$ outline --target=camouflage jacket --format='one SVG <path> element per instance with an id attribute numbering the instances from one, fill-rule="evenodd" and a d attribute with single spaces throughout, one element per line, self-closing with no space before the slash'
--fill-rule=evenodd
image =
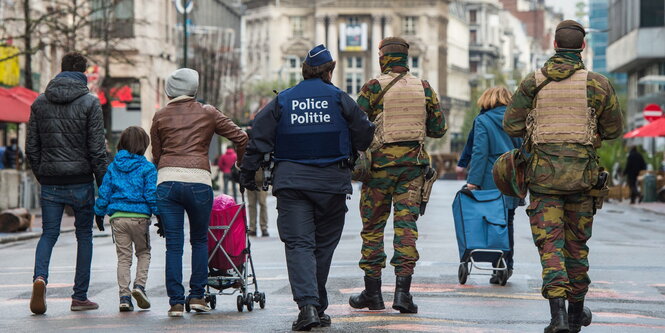
<path id="1" fill-rule="evenodd" d="M 417 142 L 400 142 L 398 143 L 386 144 L 377 151 L 372 153 L 372 168 L 375 169 L 389 167 L 397 167 L 427 165 L 429 164 L 429 156 L 423 147 Z M 427 113 L 426 126 L 426 136 L 434 138 L 441 138 L 447 130 L 447 125 L 436 94 L 427 81 L 421 80 L 426 98 L 426 109 Z M 379 101 L 373 108 L 372 106 L 382 89 L 378 79 L 372 79 L 363 86 L 359 95 L 357 102 L 361 109 L 368 114 L 370 121 L 374 121 L 379 114 L 383 111 L 383 100 Z M 409 70 L 405 63 L 406 55 L 391 53 L 383 56 L 381 60 L 383 73 L 391 73 L 389 72 L 401 73 Z"/>
<path id="2" fill-rule="evenodd" d="M 560 194 L 574 193 L 576 190 L 552 189 L 549 183 L 557 181 L 563 184 L 570 183 L 560 171 L 561 178 L 553 171 L 549 173 L 541 170 L 546 164 L 548 169 L 561 170 L 560 168 L 569 169 L 575 160 L 592 160 L 586 168 L 591 168 L 588 181 L 595 182 L 594 175 L 597 175 L 597 162 L 594 147 L 571 143 L 569 144 L 542 144 L 536 148 L 528 147 L 533 154 L 531 168 L 527 173 L 531 172 L 530 179 L 530 189 L 539 193 Z M 595 110 L 597 119 L 598 141 L 618 138 L 623 132 L 623 118 L 615 91 L 608 79 L 600 74 L 588 71 L 587 84 L 587 96 L 588 106 Z M 535 95 L 536 83 L 535 73 L 531 73 L 523 80 L 513 96 L 512 101 L 505 113 L 503 123 L 504 130 L 512 137 L 524 137 L 526 133 L 526 118 L 533 107 Z M 568 52 L 558 52 L 545 63 L 544 67 L 540 69 L 542 73 L 553 81 L 561 81 L 571 76 L 576 70 L 585 68 L 583 63 L 578 53 Z M 538 162 L 548 158 L 547 162 Z"/>

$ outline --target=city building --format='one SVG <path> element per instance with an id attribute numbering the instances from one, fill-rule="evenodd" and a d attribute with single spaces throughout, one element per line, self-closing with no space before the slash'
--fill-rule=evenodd
<path id="1" fill-rule="evenodd" d="M 469 25 L 469 40 L 470 44 L 469 49 L 469 68 L 475 85 L 479 84 L 484 87 L 483 80 L 491 80 L 494 74 L 501 66 L 500 62 L 502 46 L 502 29 L 499 16 L 502 9 L 501 3 L 497 0 L 467 0 L 465 3 Z"/>
<path id="2" fill-rule="evenodd" d="M 265 82 L 276 81 L 290 86 L 301 80 L 301 64 L 309 49 L 318 44 L 325 44 L 337 62 L 332 82 L 355 98 L 366 81 L 380 74 L 378 44 L 384 37 L 397 36 L 405 38 L 410 44 L 408 64 L 412 73 L 428 81 L 446 104 L 443 109 L 448 112 L 455 100 L 455 107 L 468 104 L 468 81 L 463 83 L 456 82 L 464 79 L 467 66 L 457 59 L 450 63 L 450 48 L 463 47 L 457 39 L 453 46 L 449 45 L 449 0 L 368 0 L 364 1 L 344 0 L 243 0 L 246 10 L 243 19 L 243 64 L 248 82 Z M 455 69 L 456 83 L 462 86 L 449 90 L 449 69 Z M 437 146 L 436 150 L 449 151 L 449 140 L 444 146 Z M 448 96 L 449 91 L 456 97 Z"/>
<path id="3" fill-rule="evenodd" d="M 125 0 L 114 1 L 112 7 L 99 1 L 77 2 L 59 2 L 44 0 L 29 1 L 31 19 L 41 24 L 31 31 L 32 47 L 41 46 L 39 50 L 33 54 L 31 63 L 33 83 L 31 88 L 42 93 L 47 84 L 60 70 L 60 59 L 65 52 L 78 51 L 89 57 L 90 68 L 87 73 L 90 90 L 99 96 L 102 103 L 106 105 L 105 120 L 112 144 L 126 127 L 136 125 L 149 129 L 154 112 L 167 103 L 163 92 L 165 79 L 176 67 L 175 59 L 176 45 L 176 10 L 171 1 Z M 21 36 L 25 35 L 21 19 L 3 22 L 3 34 L 21 50 L 26 49 Z M 3 18 L 23 18 L 23 1 L 8 2 L 3 1 L 0 8 Z M 26 69 L 25 57 L 20 56 L 21 69 Z M 105 79 L 105 88 L 100 87 Z M 25 83 L 25 72 L 21 81 Z"/>
<path id="4" fill-rule="evenodd" d="M 247 10 L 244 16 L 244 32 L 243 61 L 247 75 L 254 81 L 266 81 L 277 80 L 293 85 L 301 79 L 301 65 L 308 50 L 318 44 L 326 44 L 337 63 L 332 82 L 355 98 L 364 82 L 380 73 L 378 45 L 382 38 L 389 36 L 401 36 L 410 43 L 409 65 L 413 74 L 429 81 L 440 94 L 445 95 L 447 71 L 447 42 L 448 0 L 372 0 L 364 1 L 342 0 L 281 0 L 244 0 Z"/>
<path id="5" fill-rule="evenodd" d="M 609 44 L 607 50 L 607 70 L 614 73 L 627 73 L 627 90 L 628 104 L 626 112 L 626 122 L 629 130 L 646 124 L 641 112 L 647 104 L 657 104 L 665 109 L 665 42 L 665 0 L 644 0 L 640 1 L 618 0 L 611 0 L 609 11 Z M 660 139 L 660 146 L 665 144 L 665 140 Z M 651 140 L 647 140 L 646 145 L 650 144 Z"/>
<path id="6" fill-rule="evenodd" d="M 606 55 L 608 44 L 609 14 L 609 2 L 612 0 L 589 0 L 589 27 L 587 30 L 588 49 L 592 50 L 593 55 L 593 59 L 592 63 L 584 62 L 587 67 L 612 79 L 616 90 L 618 91 L 625 92 L 625 87 L 627 83 L 627 76 L 623 73 L 610 73 L 607 69 L 607 60 Z"/>
<path id="7" fill-rule="evenodd" d="M 442 149 L 447 152 L 449 147 L 451 152 L 458 152 L 463 149 L 466 139 L 461 133 L 466 112 L 470 112 L 471 104 L 470 97 L 471 93 L 469 63 L 469 26 L 467 23 L 465 6 L 462 1 L 452 1 L 449 6 L 449 16 L 447 34 L 448 48 L 448 64 L 447 91 L 446 96 L 442 97 L 442 105 L 450 111 L 446 120 L 449 127 L 447 144 Z"/>

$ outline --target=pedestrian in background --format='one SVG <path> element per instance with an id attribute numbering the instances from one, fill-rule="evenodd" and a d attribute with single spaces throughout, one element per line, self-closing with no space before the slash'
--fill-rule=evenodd
<path id="1" fill-rule="evenodd" d="M 269 237 L 268 227 L 267 198 L 268 192 L 260 189 L 256 191 L 248 190 L 247 193 L 247 205 L 249 212 L 249 236 L 257 236 L 257 206 L 258 204 L 259 216 L 259 224 L 261 231 L 261 237 Z M 246 131 L 250 140 L 252 137 L 252 127 L 253 119 L 252 119 Z M 257 175 L 257 182 L 264 175 L 260 175 L 261 169 Z"/>
<path id="2" fill-rule="evenodd" d="M 39 96 L 32 105 L 28 129 L 26 152 L 33 172 L 41 185 L 42 233 L 36 249 L 33 289 L 30 304 L 31 311 L 36 314 L 43 314 L 46 310 L 45 296 L 51 253 L 60 233 L 62 215 L 66 205 L 74 209 L 77 245 L 76 270 L 71 307 L 71 311 L 92 310 L 98 308 L 98 304 L 89 300 L 87 294 L 90 278 L 90 271 L 92 256 L 92 228 L 94 216 L 94 180 L 100 187 L 109 162 L 106 158 L 103 115 L 98 98 L 90 93 L 87 86 L 87 78 L 84 73 L 87 68 L 87 60 L 80 53 L 68 53 L 61 59 L 61 72 L 49 83 L 44 93 Z"/>
<path id="3" fill-rule="evenodd" d="M 11 138 L 10 141 L 10 145 L 6 147 L 2 155 L 2 157 L 4 168 L 11 169 L 16 169 L 23 164 L 24 158 L 22 150 L 18 146 L 18 142 L 17 138 Z"/>
<path id="4" fill-rule="evenodd" d="M 603 75 L 586 70 L 580 54 L 585 47 L 585 31 L 582 25 L 572 20 L 565 20 L 556 27 L 554 45 L 556 52 L 541 68 L 530 74 L 521 82 L 505 114 L 503 124 L 504 130 L 512 137 L 524 137 L 530 156 L 526 172 L 531 204 L 527 208 L 534 241 L 539 251 L 543 273 L 542 295 L 549 301 L 551 320 L 544 332 L 578 332 L 591 323 L 591 311 L 583 305 L 590 282 L 587 243 L 592 234 L 592 225 L 597 203 L 604 199 L 595 187 L 599 185 L 599 173 L 598 158 L 596 150 L 602 140 L 611 140 L 622 135 L 623 119 L 617 97 L 609 80 Z M 568 309 L 566 314 L 566 300 L 568 300 Z"/>
<path id="5" fill-rule="evenodd" d="M 242 160 L 248 136 L 242 130 L 220 111 L 210 105 L 203 105 L 195 100 L 199 82 L 199 74 L 195 70 L 183 68 L 173 72 L 167 79 L 165 91 L 169 101 L 166 106 L 157 112 L 153 118 L 151 130 L 152 155 L 158 170 L 157 189 L 157 205 L 166 239 L 166 285 L 170 308 L 167 315 L 174 317 L 183 317 L 185 301 L 193 311 L 206 312 L 211 310 L 204 300 L 204 288 L 207 282 L 208 265 L 207 236 L 213 198 L 211 173 L 208 153 L 212 137 L 216 133 L 232 141 L 238 149 L 238 160 Z M 185 300 L 185 292 L 182 282 L 182 262 L 184 239 L 184 215 L 186 211 L 190 227 L 191 261 L 192 272 L 189 280 L 190 287 L 189 296 Z"/>
<path id="6" fill-rule="evenodd" d="M 154 165 L 143 156 L 150 142 L 148 135 L 140 126 L 130 126 L 122 132 L 117 147 L 118 152 L 113 161 L 109 166 L 99 191 L 95 206 L 95 212 L 98 225 L 103 224 L 104 216 L 109 215 L 118 260 L 117 267 L 117 277 L 119 289 L 119 308 L 121 312 L 134 310 L 131 295 L 136 299 L 138 306 L 142 309 L 148 309 L 151 305 L 145 290 L 151 255 L 149 230 L 151 214 L 159 218 L 156 195 L 157 170 Z M 132 290 L 130 292 L 132 257 L 133 253 L 137 256 L 136 276 Z"/>
<path id="7" fill-rule="evenodd" d="M 517 138 L 510 138 L 507 133 L 503 130 L 502 123 L 506 107 L 510 103 L 512 94 L 503 86 L 489 88 L 484 91 L 478 100 L 477 105 L 481 108 L 481 112 L 475 119 L 471 140 L 466 143 L 465 152 L 470 145 L 471 154 L 466 187 L 470 190 L 480 189 L 484 190 L 497 189 L 492 173 L 494 163 L 502 154 L 515 148 L 520 148 L 523 139 Z M 516 208 L 520 201 L 517 197 L 505 197 L 505 203 L 508 210 L 508 233 L 510 248 L 510 252 L 504 254 L 508 271 L 507 275 L 508 279 L 512 275 L 514 251 L 513 222 Z M 490 280 L 491 284 L 500 284 L 499 278 L 495 271 Z"/>
<path id="8" fill-rule="evenodd" d="M 238 200 L 237 194 L 236 183 L 233 178 L 232 173 L 233 167 L 237 160 L 237 155 L 233 147 L 228 147 L 225 152 L 225 154 L 221 155 L 218 160 L 218 165 L 219 169 L 223 174 L 223 190 L 224 194 L 231 195 L 229 188 L 229 184 L 230 182 L 234 200 L 237 202 Z"/>
<path id="9" fill-rule="evenodd" d="M 394 207 L 394 254 L 390 264 L 395 267 L 396 282 L 394 299 L 392 307 L 402 313 L 417 313 L 418 309 L 410 293 L 410 288 L 415 266 L 419 256 L 416 246 L 418 235 L 417 220 L 420 214 L 421 195 L 426 168 L 430 163 L 430 158 L 424 147 L 425 137 L 441 138 L 447 130 L 445 119 L 436 93 L 429 83 L 414 76 L 409 72 L 408 61 L 409 44 L 400 37 L 388 37 L 379 44 L 379 59 L 382 72 L 378 79 L 372 79 L 363 86 L 357 101 L 360 107 L 372 121 L 378 122 L 377 130 L 381 147 L 371 153 L 371 179 L 363 184 L 360 202 L 360 212 L 363 224 L 361 235 L 363 240 L 359 265 L 364 272 L 365 289 L 361 294 L 350 297 L 349 302 L 352 307 L 376 310 L 385 308 L 381 292 L 381 270 L 385 268 L 386 256 L 384 249 L 384 230 L 393 205 Z"/>
<path id="10" fill-rule="evenodd" d="M 300 313 L 291 326 L 293 331 L 307 331 L 316 326 L 331 326 L 331 317 L 325 313 L 328 306 L 326 284 L 333 253 L 340 239 L 347 209 L 345 202 L 346 196 L 352 193 L 350 159 L 355 151 L 368 149 L 375 128 L 349 96 L 331 83 L 332 74 L 336 63 L 324 45 L 319 45 L 309 51 L 302 67 L 303 80 L 298 85 L 283 91 L 258 113 L 254 121 L 253 134 L 241 172 L 241 186 L 254 191 L 258 190 L 255 180 L 255 175 L 265 155 L 274 152 L 275 168 L 274 173 L 273 192 L 277 198 L 278 217 L 277 222 L 280 239 L 284 242 L 290 283 L 294 301 L 299 305 Z"/>
<path id="11" fill-rule="evenodd" d="M 646 170 L 647 166 L 645 161 L 642 155 L 638 150 L 636 146 L 633 146 L 630 150 L 629 154 L 627 158 L 626 166 L 624 171 L 624 175 L 626 176 L 628 184 L 630 188 L 630 203 L 634 204 L 639 197 L 639 202 L 643 201 L 642 200 L 642 195 L 641 195 L 637 185 L 637 179 L 641 171 Z"/>

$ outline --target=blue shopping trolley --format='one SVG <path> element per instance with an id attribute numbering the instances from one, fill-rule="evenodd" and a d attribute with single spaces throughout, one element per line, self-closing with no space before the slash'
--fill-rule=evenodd
<path id="1" fill-rule="evenodd" d="M 499 190 L 469 190 L 465 186 L 457 193 L 453 203 L 453 212 L 460 259 L 458 274 L 459 284 L 465 284 L 468 276 L 473 268 L 482 271 L 495 271 L 502 286 L 506 284 L 508 278 L 505 258 L 505 254 L 510 250 L 508 228 L 507 224 L 508 218 L 508 213 L 505 202 L 505 198 Z M 480 262 L 490 262 L 491 266 L 479 265 Z"/>

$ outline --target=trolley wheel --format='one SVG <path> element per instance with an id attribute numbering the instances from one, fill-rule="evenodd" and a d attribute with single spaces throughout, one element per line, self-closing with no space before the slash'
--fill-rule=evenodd
<path id="1" fill-rule="evenodd" d="M 247 310 L 251 312 L 253 309 L 253 304 L 254 302 L 252 293 L 248 293 L 245 299 L 245 303 Z"/>
<path id="2" fill-rule="evenodd" d="M 508 271 L 506 270 L 499 270 L 501 271 L 496 271 L 499 281 L 499 283 L 501 286 L 505 286 L 507 282 L 508 278 Z M 499 268 L 505 268 L 505 266 L 503 263 L 503 261 L 500 261 L 498 265 Z"/>
<path id="3" fill-rule="evenodd" d="M 216 307 L 216 297 L 215 295 L 211 295 L 209 296 L 208 297 L 208 302 L 210 306 L 211 309 L 215 309 Z"/>
<path id="4" fill-rule="evenodd" d="M 191 308 L 188 301 L 186 302 L 185 303 L 185 309 L 187 313 L 188 311 L 188 314 L 191 310 Z"/>
<path id="5" fill-rule="evenodd" d="M 266 300 L 265 294 L 264 292 L 260 292 L 259 295 L 260 295 L 259 304 L 260 308 L 263 309 L 265 308 L 265 304 Z"/>
<path id="6" fill-rule="evenodd" d="M 243 312 L 244 300 L 243 296 L 242 295 L 238 295 L 237 298 L 237 308 L 238 312 Z"/>
<path id="7" fill-rule="evenodd" d="M 463 285 L 466 283 L 469 273 L 466 261 L 462 263 L 460 263 L 458 270 L 458 277 L 459 283 Z"/>

